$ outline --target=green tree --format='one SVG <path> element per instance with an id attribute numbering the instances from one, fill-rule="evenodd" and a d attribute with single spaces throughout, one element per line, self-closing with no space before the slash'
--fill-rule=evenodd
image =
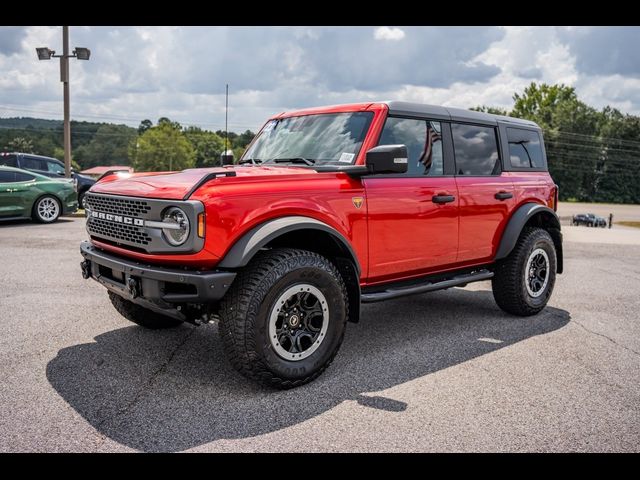
<path id="1" fill-rule="evenodd" d="M 145 120 L 142 120 L 138 128 L 138 134 L 141 135 L 147 130 L 154 126 L 153 125 L 152 121 L 148 119 L 143 119 Z"/>
<path id="2" fill-rule="evenodd" d="M 113 165 L 129 165 L 128 147 L 132 139 L 136 138 L 136 129 L 123 125 L 105 124 L 100 126 L 91 140 L 88 144 L 78 147 L 75 151 L 75 156 L 78 162 L 82 164 L 84 168 L 89 168 L 94 166 Z"/>
<path id="3" fill-rule="evenodd" d="M 470 109 L 472 110 L 491 114 L 507 116 L 509 115 L 509 111 L 498 107 L 494 107 L 482 105 L 483 106 L 477 106 Z"/>
<path id="4" fill-rule="evenodd" d="M 181 131 L 168 122 L 163 122 L 157 126 L 149 129 L 142 135 L 130 142 L 129 149 L 129 156 L 136 171 L 157 171 L 180 170 L 193 167 L 195 163 L 195 151 L 191 143 Z"/>
<path id="5" fill-rule="evenodd" d="M 59 160 L 63 162 L 64 164 L 64 149 L 61 147 L 54 147 L 53 152 L 50 156 Z M 82 168 L 75 159 L 72 151 L 71 164 L 71 168 L 76 171 L 80 172 Z"/>
<path id="6" fill-rule="evenodd" d="M 563 84 L 559 85 L 537 84 L 533 81 L 524 91 L 522 94 L 515 93 L 513 96 L 514 104 L 511 115 L 515 117 L 529 119 L 537 123 L 544 128 L 551 128 L 554 124 L 554 114 L 558 111 L 558 107 L 564 102 L 577 102 L 577 97 L 574 88 L 566 86 Z"/>
<path id="7" fill-rule="evenodd" d="M 11 151 L 26 153 L 34 153 L 32 140 L 21 136 L 19 137 L 15 137 L 9 141 L 6 148 Z"/>
<path id="8" fill-rule="evenodd" d="M 188 127 L 184 132 L 185 137 L 190 141 L 195 151 L 195 167 L 208 167 L 220 165 L 220 156 L 224 148 L 224 141 L 216 133 L 203 130 L 197 127 Z"/>
<path id="9" fill-rule="evenodd" d="M 166 117 L 162 117 L 158 119 L 158 126 L 165 124 L 167 124 L 171 125 L 173 129 L 181 130 L 182 128 L 181 123 L 172 121 L 168 118 Z"/>

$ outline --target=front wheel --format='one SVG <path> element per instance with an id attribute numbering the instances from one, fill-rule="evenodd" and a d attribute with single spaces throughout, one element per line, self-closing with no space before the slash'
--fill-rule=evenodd
<path id="1" fill-rule="evenodd" d="M 521 316 L 528 316 L 536 314 L 545 307 L 551 295 L 555 282 L 557 263 L 556 251 L 552 238 L 546 230 L 539 228 L 527 228 L 522 233 L 516 245 L 508 257 L 498 263 L 492 281 L 492 286 L 494 298 L 499 307 L 509 313 Z"/>
<path id="2" fill-rule="evenodd" d="M 348 311 L 347 293 L 343 280 L 335 266 L 327 259 L 313 252 L 294 249 L 274 249 L 259 253 L 243 271 L 238 274 L 231 288 L 221 303 L 219 328 L 225 352 L 233 367 L 247 377 L 269 386 L 280 388 L 291 388 L 307 383 L 321 374 L 333 360 L 343 340 Z"/>

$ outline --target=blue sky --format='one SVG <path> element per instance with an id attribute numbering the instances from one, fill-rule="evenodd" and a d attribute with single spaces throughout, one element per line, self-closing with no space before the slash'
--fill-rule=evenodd
<path id="1" fill-rule="evenodd" d="M 141 119 L 167 116 L 186 125 L 197 125 L 211 129 L 224 128 L 224 83 L 230 83 L 230 128 L 234 130 L 257 129 L 269 115 L 296 108 L 339 103 L 395 99 L 469 108 L 481 104 L 510 107 L 512 94 L 534 81 L 574 85 L 581 99 L 598 108 L 609 104 L 627 113 L 640 114 L 640 27 L 429 27 L 373 26 L 369 27 L 70 27 L 71 46 L 83 46 L 92 49 L 91 61 L 71 61 L 72 119 L 101 120 L 137 126 Z M 0 117 L 21 116 L 60 118 L 62 91 L 57 60 L 38 62 L 34 47 L 47 46 L 61 53 L 61 27 L 34 27 L 0 27 Z"/>

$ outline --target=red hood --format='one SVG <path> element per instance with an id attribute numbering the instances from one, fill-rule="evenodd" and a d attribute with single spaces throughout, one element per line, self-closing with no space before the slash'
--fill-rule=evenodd
<path id="1" fill-rule="evenodd" d="M 216 173 L 235 172 L 235 177 L 218 176 L 210 182 L 232 182 L 245 181 L 256 177 L 297 175 L 302 174 L 317 174 L 316 170 L 298 167 L 246 166 L 248 167 L 225 167 L 190 169 L 178 172 L 149 172 L 133 174 L 119 173 L 110 175 L 102 179 L 91 188 L 91 192 L 152 198 L 171 199 L 183 199 L 199 181 L 209 174 Z"/>

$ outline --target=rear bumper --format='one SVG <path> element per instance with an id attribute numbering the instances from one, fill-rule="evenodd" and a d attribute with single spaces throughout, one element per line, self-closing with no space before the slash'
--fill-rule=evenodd
<path id="1" fill-rule="evenodd" d="M 62 215 L 69 215 L 75 213 L 78 209 L 78 204 L 76 200 L 75 200 L 67 202 L 63 207 L 63 210 Z"/>
<path id="2" fill-rule="evenodd" d="M 192 271 L 141 264 L 135 261 L 124 259 L 100 250 L 87 241 L 83 241 L 80 246 L 80 251 L 85 260 L 81 264 L 83 276 L 87 278 L 91 277 L 113 292 L 131 301 L 148 307 L 150 302 L 160 308 L 172 308 L 175 304 L 188 303 L 204 304 L 217 302 L 225 295 L 237 273 L 226 271 Z"/>

